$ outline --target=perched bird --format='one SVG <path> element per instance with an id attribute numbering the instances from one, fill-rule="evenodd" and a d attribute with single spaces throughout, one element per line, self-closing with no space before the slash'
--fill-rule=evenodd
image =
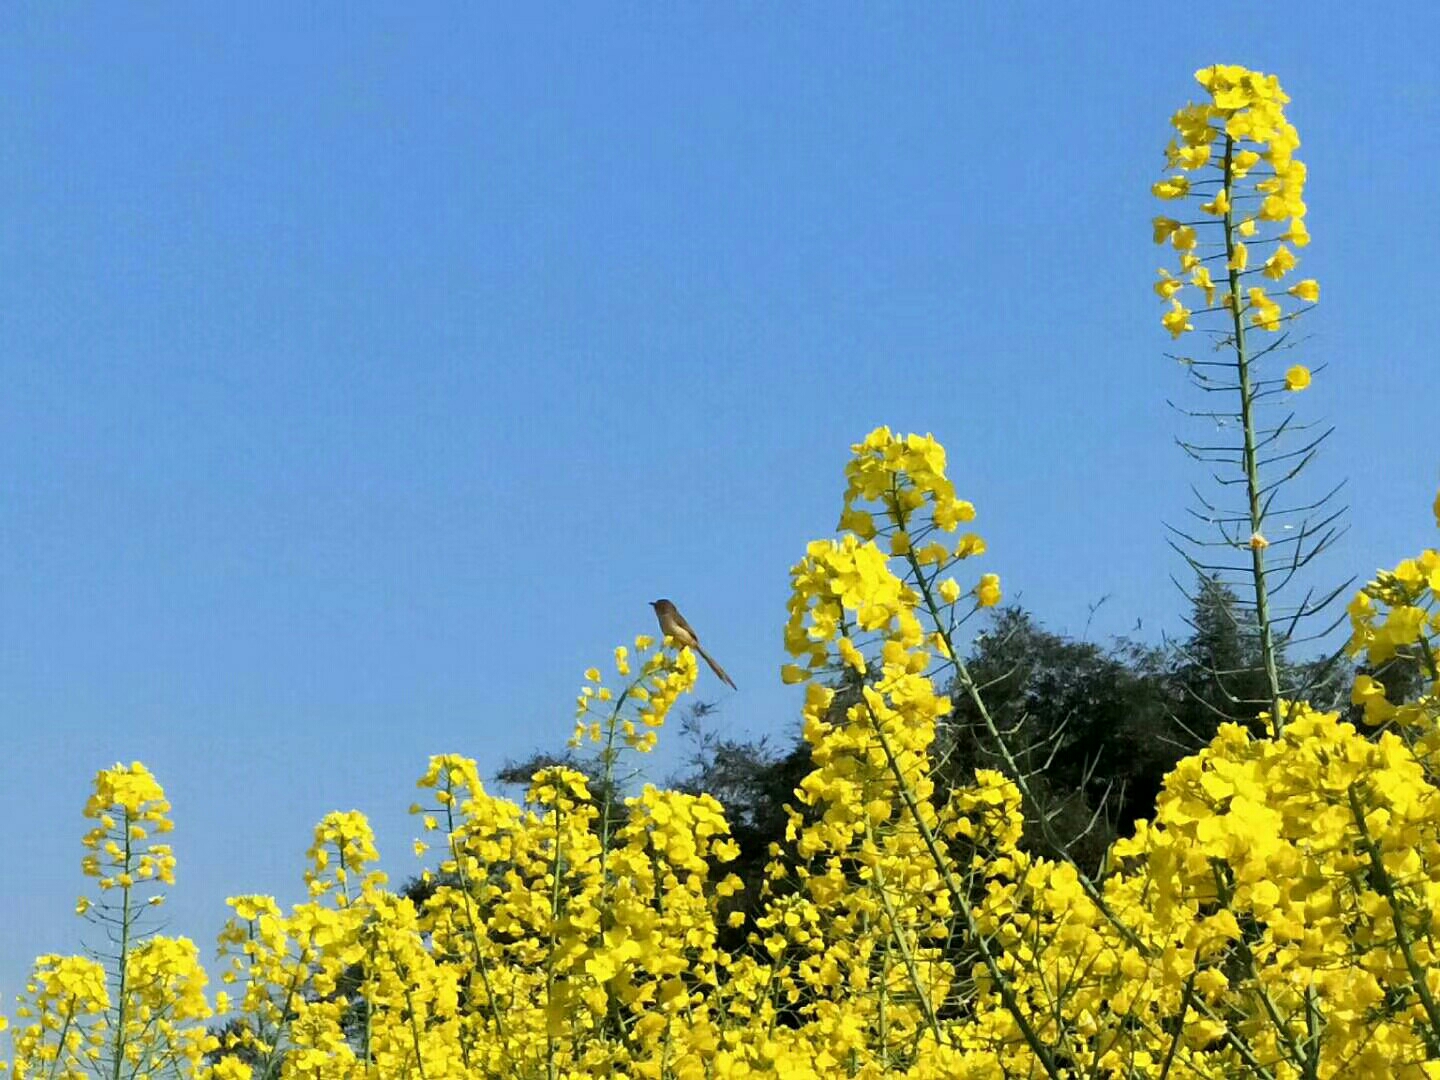
<path id="1" fill-rule="evenodd" d="M 667 599 L 660 599 L 652 602 L 662 634 L 668 636 L 681 645 L 694 649 L 706 662 L 718 678 L 732 689 L 739 689 L 723 669 L 701 646 L 697 635 L 671 601 Z"/>

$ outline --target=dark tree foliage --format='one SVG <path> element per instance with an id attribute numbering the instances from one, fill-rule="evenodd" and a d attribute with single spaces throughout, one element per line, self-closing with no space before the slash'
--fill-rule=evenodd
<path id="1" fill-rule="evenodd" d="M 1194 749 L 1211 742 L 1221 724 L 1230 721 L 1253 723 L 1260 712 L 1268 710 L 1271 699 L 1268 679 L 1265 673 L 1253 608 L 1241 604 L 1231 588 L 1213 577 L 1200 577 L 1192 601 L 1192 612 L 1186 620 L 1192 635 L 1176 648 L 1173 675 L 1183 698 L 1176 706 L 1177 719 L 1183 723 Z M 1283 670 L 1286 664 L 1282 653 L 1277 659 Z"/>
<path id="2" fill-rule="evenodd" d="M 795 797 L 795 790 L 812 768 L 808 745 L 798 738 L 782 749 L 773 746 L 767 737 L 752 741 L 725 736 L 722 728 L 711 720 L 713 708 L 702 703 L 694 706 L 679 720 L 680 732 L 691 748 L 683 769 L 669 780 L 674 789 L 692 794 L 709 793 L 723 805 L 740 855 L 717 870 L 738 875 L 745 887 L 726 902 L 723 911 L 741 910 L 748 916 L 758 913 L 766 865 L 776 850 L 789 847 L 786 838 L 790 807 L 803 811 Z M 733 928 L 721 920 L 718 944 L 726 951 L 737 952 L 743 948 L 748 926 Z"/>
<path id="3" fill-rule="evenodd" d="M 726 737 L 705 720 L 712 710 L 700 705 L 681 719 L 681 730 L 693 747 L 685 770 L 672 779 L 675 789 L 692 794 L 709 793 L 725 807 L 732 833 L 743 854 L 731 868 L 748 879 L 747 870 L 761 871 L 767 858 L 768 845 L 784 838 L 788 819 L 786 806 L 795 803 L 794 790 L 812 767 L 807 746 L 798 740 L 782 751 L 773 747 L 767 738 L 751 741 Z"/>
<path id="4" fill-rule="evenodd" d="M 1025 611 L 1013 606 L 996 614 L 993 627 L 979 637 L 968 665 L 987 706 L 1020 769 L 1025 773 L 1037 805 L 1027 806 L 1026 846 L 1052 856 L 1063 846 L 1088 870 L 1095 869 L 1116 833 L 1151 812 L 1163 775 L 1180 755 L 1163 651 L 1121 640 L 1108 648 L 1047 632 Z M 955 691 L 952 721 L 941 731 L 942 784 L 968 785 L 976 768 L 1007 769 L 1001 754 L 968 696 Z"/>
<path id="5" fill-rule="evenodd" d="M 1034 853 L 1056 856 L 1063 847 L 1086 871 L 1098 870 L 1112 841 L 1132 831 L 1136 819 L 1151 817 L 1165 777 L 1180 759 L 1201 749 L 1225 721 L 1255 725 L 1257 714 L 1269 707 L 1269 695 L 1250 614 L 1223 583 L 1201 578 L 1193 595 L 1187 639 L 1149 645 L 1122 638 L 1103 645 L 1046 631 L 1028 612 L 1014 606 L 997 611 L 989 628 L 978 637 L 966 662 L 1018 767 L 1026 774 L 1036 805 L 1028 806 L 1024 845 Z M 676 783 L 682 790 L 711 792 L 725 805 L 743 855 L 732 868 L 746 880 L 752 898 L 773 845 L 782 844 L 794 788 L 811 768 L 808 747 L 798 738 L 785 747 L 724 737 L 702 706 L 683 722 L 696 749 Z M 936 780 L 941 792 L 970 783 L 976 768 L 1008 768 L 969 697 L 952 687 L 953 712 L 936 736 Z M 1301 666 L 1282 660 L 1286 682 L 1320 687 L 1342 685 L 1350 668 L 1333 655 Z M 839 684 L 833 708 L 838 716 L 856 700 L 856 685 Z"/>

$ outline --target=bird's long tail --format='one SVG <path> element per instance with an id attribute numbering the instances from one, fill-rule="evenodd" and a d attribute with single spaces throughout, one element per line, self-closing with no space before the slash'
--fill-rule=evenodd
<path id="1" fill-rule="evenodd" d="M 733 681 L 719 664 L 697 643 L 694 647 L 699 654 L 707 663 L 718 678 L 733 690 L 738 689 Z"/>

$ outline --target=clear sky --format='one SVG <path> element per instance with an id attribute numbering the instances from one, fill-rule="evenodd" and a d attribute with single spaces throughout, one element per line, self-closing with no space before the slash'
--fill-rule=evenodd
<path id="1" fill-rule="evenodd" d="M 992 548 L 983 562 L 1051 628 L 1078 633 L 1103 595 L 1091 636 L 1181 630 L 1162 521 L 1179 519 L 1195 472 L 1178 451 L 1166 398 L 1184 392 L 1150 285 L 1165 258 L 1149 241 L 1169 114 L 1199 93 L 1192 71 L 1220 60 L 1280 75 L 1310 168 L 1307 271 L 1323 283 L 1305 360 L 1330 364 L 1298 406 L 1339 426 L 1319 470 L 1350 482 L 1351 531 L 1328 562 L 1335 577 L 1362 574 L 1436 540 L 1428 508 L 1440 479 L 1435 338 L 1440 82 L 1435 5 L 1166 5 L 753 5 L 458 5 L 417 14 L 367 5 L 8 4 L 0 15 L 0 482 L 0 987 L 9 997 L 35 953 L 77 948 L 81 809 L 95 769 L 140 758 L 170 791 L 178 823 L 171 928 L 212 946 L 227 894 L 264 890 L 294 901 L 312 826 L 330 808 L 370 813 L 397 881 L 413 870 L 407 808 L 429 753 L 463 751 L 490 773 L 505 759 L 564 742 L 582 670 L 654 623 L 647 600 L 673 597 L 741 687 L 733 696 L 701 676 L 728 729 L 790 735 L 797 702 L 777 681 L 788 567 L 836 522 L 848 446 L 878 424 L 936 434 Z"/>

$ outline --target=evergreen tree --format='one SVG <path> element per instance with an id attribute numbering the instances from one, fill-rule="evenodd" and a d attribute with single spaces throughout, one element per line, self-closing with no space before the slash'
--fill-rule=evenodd
<path id="1" fill-rule="evenodd" d="M 1215 576 L 1201 576 L 1191 600 L 1193 606 L 1186 620 L 1192 634 L 1175 650 L 1171 678 L 1175 698 L 1171 713 L 1184 736 L 1185 750 L 1193 751 L 1210 742 L 1223 722 L 1254 723 L 1260 712 L 1269 710 L 1271 698 L 1253 607 L 1241 603 L 1233 589 Z M 1282 672 L 1289 672 L 1282 654 L 1279 659 Z"/>

